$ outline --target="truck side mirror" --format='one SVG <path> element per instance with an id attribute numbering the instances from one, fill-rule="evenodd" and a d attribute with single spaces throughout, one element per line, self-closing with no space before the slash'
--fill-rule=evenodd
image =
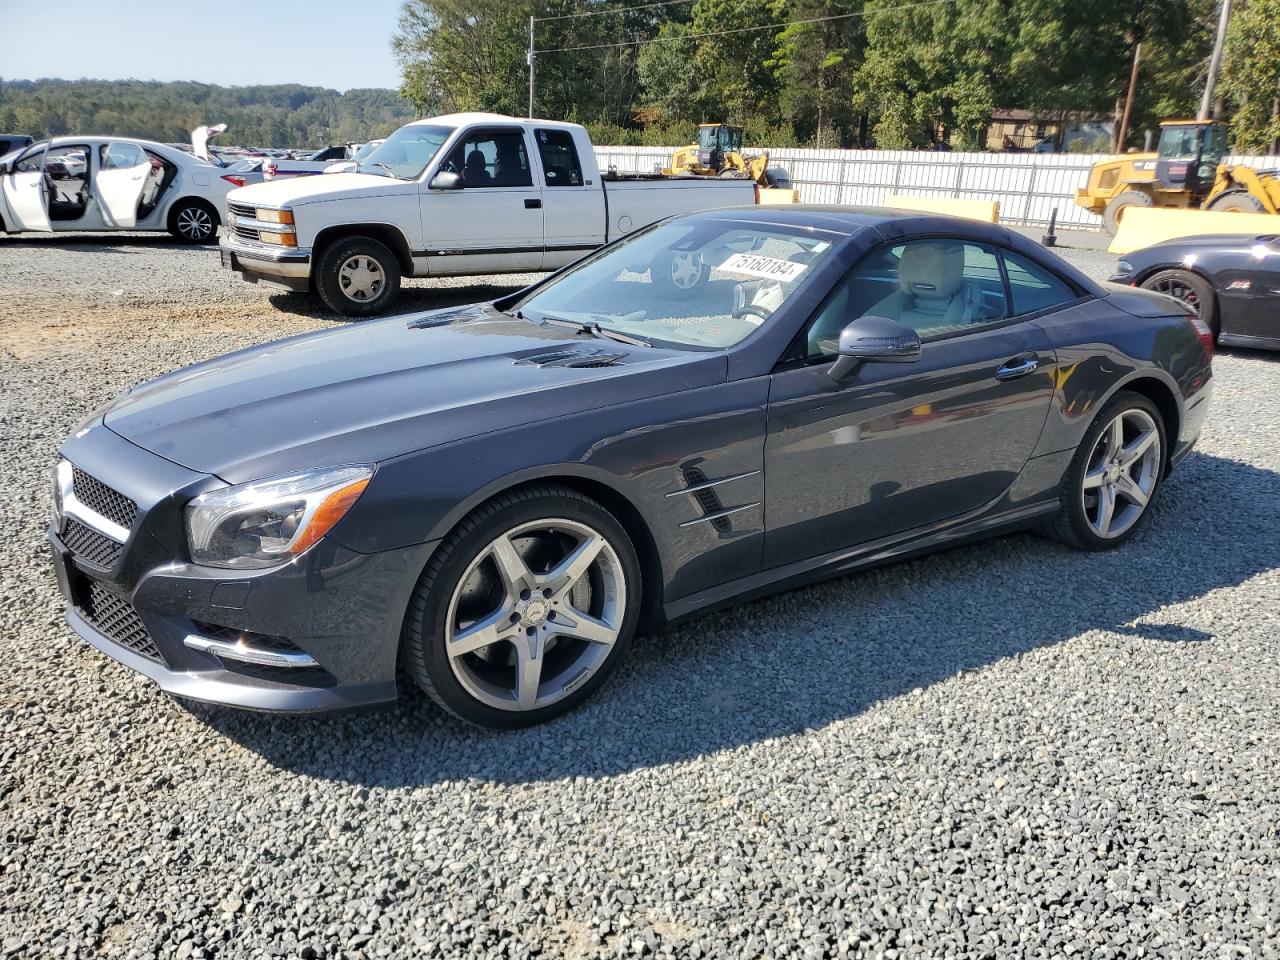
<path id="1" fill-rule="evenodd" d="M 436 174 L 429 183 L 429 189 L 436 190 L 459 190 L 463 189 L 463 182 L 460 175 L 456 173 L 447 171 L 441 171 Z"/>
<path id="2" fill-rule="evenodd" d="M 829 370 L 830 377 L 838 383 L 850 376 L 865 362 L 892 362 L 899 363 L 916 361 L 921 356 L 921 344 L 918 334 L 912 329 L 887 318 L 872 315 L 861 317 L 849 323 L 840 333 L 837 358 Z"/>

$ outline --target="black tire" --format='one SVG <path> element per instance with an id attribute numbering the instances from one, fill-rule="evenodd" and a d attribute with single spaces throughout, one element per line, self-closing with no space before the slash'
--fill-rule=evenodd
<path id="1" fill-rule="evenodd" d="M 326 248 L 320 256 L 314 272 L 314 284 L 324 303 L 335 312 L 352 317 L 370 317 L 385 311 L 398 296 L 401 279 L 400 265 L 394 253 L 384 244 L 371 238 L 358 236 L 339 239 Z M 345 292 L 341 273 L 345 265 L 354 258 L 366 258 L 374 263 L 384 280 L 371 297 L 361 300 Z"/>
<path id="2" fill-rule="evenodd" d="M 683 300 L 693 297 L 708 279 L 710 271 L 698 251 L 665 251 L 655 256 L 650 266 L 652 282 L 658 295 L 671 299 Z M 689 272 L 696 269 L 696 273 Z"/>
<path id="3" fill-rule="evenodd" d="M 1209 202 L 1208 209 L 1215 211 L 1230 212 L 1265 213 L 1266 208 L 1263 202 L 1245 190 L 1232 190 L 1223 192 Z"/>
<path id="4" fill-rule="evenodd" d="M 1118 230 L 1119 222 L 1125 207 L 1130 206 L 1152 207 L 1153 199 L 1150 194 L 1139 190 L 1125 190 L 1108 202 L 1104 211 L 1103 218 L 1104 228 L 1108 234 L 1114 236 Z"/>
<path id="5" fill-rule="evenodd" d="M 219 217 L 213 206 L 207 202 L 199 199 L 183 199 L 175 202 L 168 215 L 167 228 L 170 233 L 181 242 L 189 244 L 208 244 L 215 240 L 219 223 Z"/>
<path id="6" fill-rule="evenodd" d="M 1151 511 L 1150 506 L 1158 494 L 1167 469 L 1167 440 L 1165 424 L 1159 410 L 1151 400 L 1141 394 L 1122 390 L 1109 401 L 1094 419 L 1062 479 L 1059 492 L 1059 511 L 1040 531 L 1047 536 L 1077 549 L 1096 551 L 1112 549 L 1128 541 L 1146 521 Z M 1129 410 L 1141 410 L 1149 416 L 1156 426 L 1160 444 L 1160 464 L 1146 507 L 1128 530 L 1113 538 L 1105 538 L 1095 534 L 1086 517 L 1082 489 L 1090 457 L 1102 433 L 1118 415 Z"/>
<path id="7" fill-rule="evenodd" d="M 1196 309 L 1199 316 L 1212 332 L 1214 343 L 1218 341 L 1220 331 L 1216 295 L 1210 282 L 1195 272 L 1181 269 L 1169 269 L 1156 272 L 1141 283 L 1143 288 L 1171 296 Z"/>
<path id="8" fill-rule="evenodd" d="M 402 633 L 402 662 L 406 670 L 433 702 L 458 718 L 485 728 L 506 729 L 536 725 L 573 709 L 592 695 L 625 657 L 640 615 L 643 585 L 639 563 L 632 542 L 622 525 L 597 502 L 574 490 L 556 485 L 529 487 L 496 497 L 465 518 L 436 549 L 411 598 Z M 604 661 L 586 681 L 559 700 L 544 707 L 523 711 L 496 708 L 472 696 L 455 675 L 445 648 L 446 620 L 454 591 L 460 579 L 495 538 L 519 525 L 558 517 L 583 524 L 603 536 L 619 559 L 626 585 L 626 604 L 619 633 Z"/>

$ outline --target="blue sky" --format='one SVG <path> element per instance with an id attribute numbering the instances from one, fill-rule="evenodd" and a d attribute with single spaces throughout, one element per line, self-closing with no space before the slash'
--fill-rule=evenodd
<path id="1" fill-rule="evenodd" d="M 400 74 L 389 46 L 401 5 L 399 0 L 161 0 L 149 4 L 119 0 L 59 0 L 55 3 L 38 3 L 31 0 L 0 0 L 0 23 L 4 23 L 4 54 L 0 61 L 0 75 L 6 79 L 32 79 L 40 77 L 165 80 L 191 80 L 227 85 L 298 83 L 346 90 L 355 87 L 398 87 Z"/>

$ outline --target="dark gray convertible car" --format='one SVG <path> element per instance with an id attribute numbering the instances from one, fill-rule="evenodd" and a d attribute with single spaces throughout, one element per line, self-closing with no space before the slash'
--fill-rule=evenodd
<path id="1" fill-rule="evenodd" d="M 400 672 L 448 710 L 479 725 L 512 726 L 544 721 L 589 697 L 626 653 L 634 636 L 717 606 L 1002 531 L 1035 527 L 1085 550 L 1115 547 L 1136 532 L 1165 475 L 1191 450 L 1205 417 L 1211 385 L 1211 337 L 1196 315 L 1169 297 L 1096 282 L 1001 226 L 875 209 L 754 207 L 677 218 L 629 236 L 534 286 L 491 303 L 335 328 L 234 353 L 145 383 L 92 414 L 63 446 L 56 472 L 54 519 L 48 533 L 71 627 L 87 641 L 177 695 L 265 710 L 318 711 L 394 701 Z"/>

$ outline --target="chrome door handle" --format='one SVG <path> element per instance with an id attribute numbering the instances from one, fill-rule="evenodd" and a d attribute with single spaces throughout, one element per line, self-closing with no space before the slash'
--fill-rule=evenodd
<path id="1" fill-rule="evenodd" d="M 1016 358 L 997 369 L 995 375 L 997 380 L 1006 381 L 1016 379 L 1034 372 L 1038 367 L 1038 360 L 1033 357 L 1028 358 Z"/>

